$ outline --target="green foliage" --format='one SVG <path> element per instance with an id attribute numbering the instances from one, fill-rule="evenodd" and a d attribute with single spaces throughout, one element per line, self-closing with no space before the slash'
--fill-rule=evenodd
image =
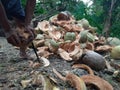
<path id="1" fill-rule="evenodd" d="M 58 12 L 67 10 L 71 12 L 72 16 L 73 14 L 74 16 L 77 20 L 83 19 L 81 18 L 86 18 L 89 22 L 91 26 L 94 26 L 98 28 L 97 32 L 101 34 L 104 27 L 105 21 L 108 16 L 108 14 L 111 4 L 111 0 L 90 0 L 94 2 L 93 3 L 91 6 L 88 7 L 87 5 L 90 3 L 86 4 L 84 4 L 83 1 L 79 0 L 37 0 L 37 1 L 34 13 L 35 13 L 36 16 L 47 14 L 50 15 L 57 14 Z M 119 29 L 120 23 L 120 0 L 117 0 L 114 6 L 112 11 L 112 15 L 110 29 L 110 36 L 112 36 L 120 38 L 119 32 L 120 34 L 120 27 Z M 22 1 L 22 4 L 25 8 L 26 0 L 20 0 Z"/>
<path id="2" fill-rule="evenodd" d="M 21 0 L 21 3 L 24 8 L 25 8 L 26 2 L 26 0 Z"/>
<path id="3" fill-rule="evenodd" d="M 44 9 L 44 8 L 41 7 L 40 2 L 39 2 L 35 4 L 37 5 L 36 6 L 34 12 L 36 16 L 37 16 L 46 12 Z"/>

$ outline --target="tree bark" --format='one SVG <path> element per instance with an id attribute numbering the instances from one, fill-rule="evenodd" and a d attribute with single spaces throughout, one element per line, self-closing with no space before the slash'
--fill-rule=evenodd
<path id="1" fill-rule="evenodd" d="M 103 30 L 103 35 L 104 33 L 105 37 L 108 37 L 110 33 L 111 23 L 112 14 L 113 8 L 115 4 L 116 0 L 111 0 L 111 3 L 110 8 L 108 12 L 108 17 L 106 18 Z"/>

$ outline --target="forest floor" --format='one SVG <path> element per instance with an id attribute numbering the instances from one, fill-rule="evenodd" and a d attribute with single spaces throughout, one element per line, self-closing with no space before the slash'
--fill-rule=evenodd
<path id="1" fill-rule="evenodd" d="M 31 78 L 31 72 L 36 71 L 44 73 L 49 76 L 56 79 L 57 80 L 57 84 L 60 88 L 60 90 L 76 90 L 69 85 L 63 81 L 56 77 L 57 76 L 53 73 L 52 68 L 54 68 L 58 71 L 63 74 L 65 74 L 65 72 L 80 72 L 81 75 L 87 72 L 81 69 L 77 70 L 71 68 L 72 62 L 67 62 L 56 55 L 54 55 L 49 58 L 50 62 L 50 65 L 47 67 L 40 67 L 36 69 L 30 68 L 29 65 L 29 61 L 27 60 L 21 60 L 19 57 L 19 50 L 16 50 L 14 47 L 7 43 L 6 39 L 4 37 L 0 37 L 0 90 L 43 90 L 42 86 L 34 86 L 23 88 L 23 86 L 21 84 L 21 80 L 26 80 Z M 98 75 L 109 82 L 114 88 L 114 90 L 120 90 L 120 83 L 113 79 L 113 77 L 111 73 L 107 73 L 104 71 L 100 72 L 95 72 L 97 76 Z M 32 54 L 34 56 L 35 56 L 33 50 L 31 49 L 30 48 L 29 53 Z M 52 89 L 47 89 L 50 90 Z"/>

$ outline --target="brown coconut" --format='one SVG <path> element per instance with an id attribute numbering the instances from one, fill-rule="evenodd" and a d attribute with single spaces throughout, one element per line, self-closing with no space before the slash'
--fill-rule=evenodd
<path id="1" fill-rule="evenodd" d="M 82 63 L 83 63 L 87 65 L 93 69 L 97 71 L 102 70 L 104 69 L 106 64 L 105 65 L 105 60 L 102 55 L 99 54 L 93 51 L 87 51 L 85 54 L 85 57 L 84 55 L 82 59 Z"/>

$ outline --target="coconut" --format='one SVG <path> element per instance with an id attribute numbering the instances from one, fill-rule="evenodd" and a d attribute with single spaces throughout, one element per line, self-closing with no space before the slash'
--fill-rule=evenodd
<path id="1" fill-rule="evenodd" d="M 87 65 L 93 69 L 97 71 L 102 70 L 104 69 L 106 64 L 105 61 L 105 60 L 102 55 L 99 54 L 93 51 L 88 51 L 84 54 L 86 55 L 84 57 L 83 55 L 82 62 L 83 63 Z"/>
<path id="2" fill-rule="evenodd" d="M 95 41 L 95 37 L 90 33 L 89 34 L 88 30 L 83 30 L 85 31 L 81 31 L 80 34 L 80 42 L 84 43 L 88 40 L 90 42 L 91 42 Z"/>
<path id="3" fill-rule="evenodd" d="M 66 41 L 69 40 L 74 41 L 76 36 L 75 37 L 75 33 L 73 32 L 67 32 L 64 37 L 65 42 Z"/>
<path id="4" fill-rule="evenodd" d="M 80 34 L 80 42 L 85 43 L 87 40 L 87 36 L 88 30 L 83 30 L 85 31 L 81 31 Z"/>
<path id="5" fill-rule="evenodd" d="M 119 39 L 115 37 L 108 37 L 107 39 L 107 43 L 112 46 L 115 46 L 120 45 L 120 39 Z"/>
<path id="6" fill-rule="evenodd" d="M 94 42 L 95 41 L 95 37 L 90 33 L 88 33 L 87 36 L 88 41 L 90 42 Z"/>
<path id="7" fill-rule="evenodd" d="M 90 25 L 89 24 L 88 20 L 84 18 L 79 21 L 77 22 L 80 23 L 83 27 L 84 29 L 88 29 Z"/>
<path id="8" fill-rule="evenodd" d="M 50 39 L 50 43 L 53 47 L 58 48 L 60 43 L 55 41 L 53 38 L 51 41 Z"/>
<path id="9" fill-rule="evenodd" d="M 113 59 L 120 59 L 120 45 L 118 46 L 114 46 L 116 47 L 112 48 L 111 54 L 110 54 Z"/>

